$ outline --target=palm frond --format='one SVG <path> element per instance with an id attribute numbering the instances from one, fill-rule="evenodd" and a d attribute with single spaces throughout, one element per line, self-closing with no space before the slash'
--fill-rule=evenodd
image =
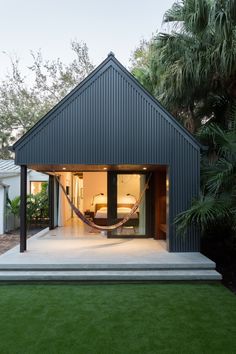
<path id="1" fill-rule="evenodd" d="M 170 9 L 165 12 L 163 20 L 164 23 L 176 22 L 183 21 L 183 3 L 181 2 L 175 2 Z"/>
<path id="2" fill-rule="evenodd" d="M 228 129 L 235 134 L 236 134 L 236 100 L 233 100 L 229 106 L 227 114 L 228 120 Z"/>
<path id="3" fill-rule="evenodd" d="M 187 30 L 192 32 L 193 33 L 197 33 L 198 35 L 204 31 L 208 25 L 209 21 L 210 8 L 210 4 L 209 1 L 205 0 L 185 0 L 183 10 L 182 10 L 184 14 L 185 26 Z"/>
<path id="4" fill-rule="evenodd" d="M 235 161 L 236 157 L 236 135 L 234 131 L 226 131 L 222 129 L 219 125 L 212 123 L 208 124 L 206 124 L 201 127 L 198 132 L 197 135 L 200 139 L 204 140 L 208 140 L 209 144 L 214 147 L 215 150 L 218 156 L 229 160 Z"/>
<path id="5" fill-rule="evenodd" d="M 221 199 L 217 199 L 210 195 L 205 196 L 201 195 L 201 196 L 198 200 L 194 200 L 191 208 L 181 213 L 176 217 L 175 222 L 177 229 L 177 233 L 185 235 L 188 229 L 188 227 L 193 226 L 199 227 L 202 232 L 208 227 L 217 221 L 230 218 L 232 213 L 231 206 L 229 202 Z"/>
<path id="6" fill-rule="evenodd" d="M 235 180 L 236 166 L 231 162 L 230 162 L 223 158 L 220 158 L 218 161 L 207 170 L 203 168 L 203 172 L 207 178 L 207 181 L 206 186 L 210 193 L 216 195 L 221 192 L 228 191 L 232 190 L 232 186 L 235 184 Z"/>

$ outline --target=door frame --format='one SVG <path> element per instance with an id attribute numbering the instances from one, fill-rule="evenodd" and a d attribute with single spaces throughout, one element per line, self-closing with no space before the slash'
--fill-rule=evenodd
<path id="1" fill-rule="evenodd" d="M 133 171 L 120 171 L 107 171 L 107 197 L 108 219 L 108 225 L 114 224 L 117 220 L 117 182 L 118 184 L 117 176 L 124 174 L 130 175 L 135 174 L 141 174 L 146 176 L 146 182 L 150 173 L 152 174 L 149 183 L 149 187 L 146 191 L 145 206 L 145 218 L 146 226 L 145 224 L 146 233 L 139 235 L 130 234 L 124 235 L 114 235 L 111 230 L 107 232 L 107 237 L 110 238 L 154 238 L 154 215 L 153 211 L 154 203 L 154 197 L 153 188 L 155 187 L 154 182 L 153 173 L 149 171 L 139 171 L 141 170 Z"/>

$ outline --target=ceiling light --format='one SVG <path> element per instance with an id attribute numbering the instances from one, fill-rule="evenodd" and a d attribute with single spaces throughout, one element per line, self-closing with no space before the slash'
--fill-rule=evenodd
<path id="1" fill-rule="evenodd" d="M 143 170 L 147 170 L 147 167 L 143 167 Z"/>
<path id="2" fill-rule="evenodd" d="M 103 170 L 107 170 L 107 167 L 104 167 Z"/>
<path id="3" fill-rule="evenodd" d="M 66 167 L 61 168 L 64 170 L 66 170 Z"/>

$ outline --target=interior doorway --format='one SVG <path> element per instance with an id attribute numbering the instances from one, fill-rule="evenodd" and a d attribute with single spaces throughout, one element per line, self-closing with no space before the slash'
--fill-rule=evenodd
<path id="1" fill-rule="evenodd" d="M 83 207 L 83 173 L 81 172 L 77 172 L 79 173 L 74 173 L 72 179 L 73 193 L 72 200 L 75 206 L 81 210 L 85 209 Z"/>

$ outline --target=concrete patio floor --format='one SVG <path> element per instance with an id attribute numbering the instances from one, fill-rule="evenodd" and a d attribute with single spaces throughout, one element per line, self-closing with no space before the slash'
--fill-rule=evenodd
<path id="1" fill-rule="evenodd" d="M 211 266 L 215 264 L 200 253 L 169 253 L 166 249 L 166 245 L 164 241 L 158 241 L 150 238 L 146 239 L 129 238 L 127 239 L 109 239 L 100 233 L 91 233 L 89 228 L 85 227 L 75 220 L 71 220 L 65 227 L 60 227 L 50 231 L 46 229 L 27 240 L 27 250 L 24 254 L 19 252 L 19 247 L 17 246 L 0 256 L 0 264 L 73 264 L 77 263 L 90 264 L 107 263 L 112 264 L 135 263 L 144 264 L 148 263 L 169 264 L 186 264 L 187 267 L 190 264 L 198 266 L 202 264 Z"/>
<path id="2" fill-rule="evenodd" d="M 64 227 L 60 227 L 50 231 L 46 229 L 27 240 L 27 252 L 19 253 L 19 246 L 15 247 L 4 254 L 0 256 L 0 281 L 123 281 L 148 281 L 171 280 L 221 280 L 221 275 L 215 271 L 215 263 L 199 253 L 167 253 L 165 242 L 152 239 L 135 238 L 119 239 L 109 239 L 101 233 L 96 233 L 80 224 L 78 221 L 72 220 Z"/>

